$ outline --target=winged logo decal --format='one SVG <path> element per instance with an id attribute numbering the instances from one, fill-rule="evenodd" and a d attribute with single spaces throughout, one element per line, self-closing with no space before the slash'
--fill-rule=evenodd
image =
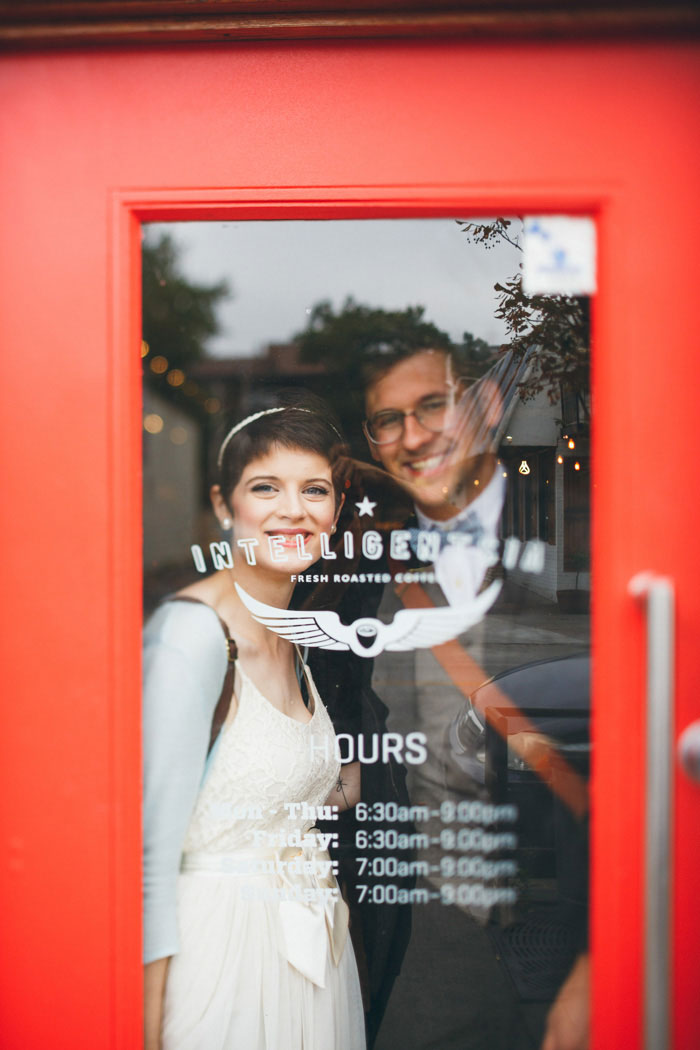
<path id="1" fill-rule="evenodd" d="M 398 651 L 433 647 L 456 637 L 480 621 L 494 602 L 501 588 L 502 581 L 496 580 L 477 597 L 462 604 L 428 609 L 401 609 L 389 625 L 373 617 L 363 617 L 348 625 L 343 624 L 336 612 L 326 610 L 314 611 L 281 609 L 261 602 L 251 596 L 236 582 L 238 595 L 256 620 L 270 630 L 297 644 L 331 650 L 349 650 L 361 657 L 374 657 L 383 651 Z"/>

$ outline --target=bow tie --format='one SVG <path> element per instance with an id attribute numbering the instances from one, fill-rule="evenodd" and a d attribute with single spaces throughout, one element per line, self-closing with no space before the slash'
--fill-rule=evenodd
<path id="1" fill-rule="evenodd" d="M 434 523 L 424 530 L 413 527 L 407 530 L 410 534 L 409 543 L 413 552 L 417 553 L 419 538 L 421 533 L 430 537 L 428 544 L 435 543 L 435 537 L 439 537 L 439 552 L 447 546 L 478 546 L 484 536 L 484 529 L 476 515 L 466 515 L 464 518 L 457 520 L 449 530 L 440 529 L 438 525 Z"/>

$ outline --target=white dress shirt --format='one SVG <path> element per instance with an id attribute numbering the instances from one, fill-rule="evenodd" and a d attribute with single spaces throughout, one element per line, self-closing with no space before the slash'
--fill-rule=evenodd
<path id="1" fill-rule="evenodd" d="M 457 514 L 443 522 L 431 519 L 416 506 L 416 512 L 419 528 L 446 534 L 447 540 L 435 562 L 436 578 L 450 605 L 460 604 L 473 599 L 478 592 L 487 571 L 498 559 L 498 536 L 500 519 L 505 498 L 505 483 L 499 463 L 491 479 L 478 496 Z M 469 532 L 475 529 L 479 531 L 478 538 Z"/>

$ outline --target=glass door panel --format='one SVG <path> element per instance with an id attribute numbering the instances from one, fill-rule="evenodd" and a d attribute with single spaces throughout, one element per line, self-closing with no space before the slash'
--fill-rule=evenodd
<path id="1" fill-rule="evenodd" d="M 225 747 L 234 746 L 247 696 L 240 681 L 201 782 L 188 801 L 197 807 L 181 843 L 187 879 L 252 880 L 226 869 L 232 855 L 275 862 L 275 874 L 255 872 L 254 888 L 273 901 L 308 889 L 307 911 L 328 899 L 318 878 L 329 852 L 333 900 L 349 905 L 352 964 L 343 970 L 341 998 L 357 979 L 370 1046 L 389 1048 L 538 1048 L 549 1025 L 565 1025 L 584 1047 L 588 991 L 588 785 L 590 762 L 590 427 L 588 299 L 522 296 L 520 220 L 425 219 L 156 225 L 144 227 L 144 608 L 150 649 L 165 652 L 163 600 L 178 594 L 211 605 L 249 654 L 264 628 L 272 706 L 289 715 L 296 688 L 276 689 L 295 641 L 332 720 L 337 742 L 331 748 L 311 730 L 307 760 L 343 764 L 321 804 L 296 783 L 275 803 L 239 806 L 226 793 Z M 314 873 L 294 873 L 287 851 L 298 831 L 318 837 L 309 857 Z M 210 836 L 201 799 L 221 778 L 223 837 Z M 224 691 L 225 660 L 220 672 L 196 672 L 210 715 Z M 314 697 L 300 680 L 297 721 L 314 720 Z M 321 477 L 296 477 L 309 454 L 321 456 Z M 166 1000 L 167 1023 L 198 1006 L 173 1000 Z M 153 960 L 173 952 L 155 933 Z M 263 765 L 278 740 L 260 740 Z M 562 1011 L 562 989 L 582 1010 Z M 160 689 L 156 662 L 146 700 Z M 172 972 L 192 965 L 184 948 Z M 146 826 L 146 846 L 163 866 Z M 152 838 L 165 826 L 156 811 Z"/>

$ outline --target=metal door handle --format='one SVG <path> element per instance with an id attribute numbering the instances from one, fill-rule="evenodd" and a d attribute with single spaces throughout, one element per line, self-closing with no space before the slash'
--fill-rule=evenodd
<path id="1" fill-rule="evenodd" d="M 686 727 L 680 736 L 678 742 L 678 758 L 681 766 L 688 777 L 693 780 L 700 783 L 700 721 L 695 721 Z"/>
<path id="2" fill-rule="evenodd" d="M 645 924 L 645 1050 L 661 1050 L 670 1044 L 670 1028 L 671 958 L 670 954 L 671 898 L 672 759 L 674 676 L 675 593 L 672 580 L 644 571 L 634 576 L 629 584 L 629 593 L 645 607 L 647 627 L 647 684 Z"/>

